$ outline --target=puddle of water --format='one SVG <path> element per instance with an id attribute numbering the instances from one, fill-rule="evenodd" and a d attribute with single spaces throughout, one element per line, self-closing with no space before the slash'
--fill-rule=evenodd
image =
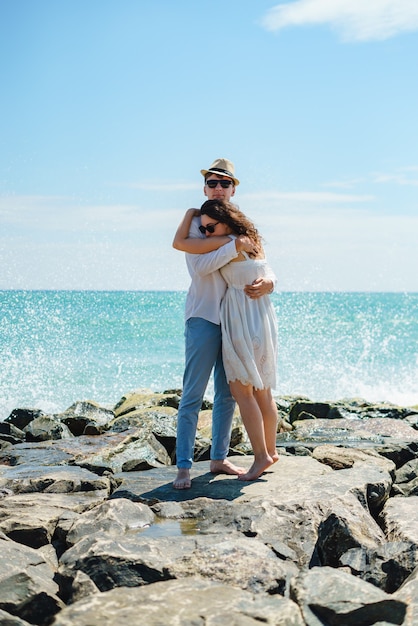
<path id="1" fill-rule="evenodd" d="M 200 532 L 199 523 L 197 519 L 183 519 L 179 520 L 161 519 L 156 518 L 155 523 L 143 529 L 141 534 L 152 538 L 165 537 L 171 537 L 190 535 L 195 535 Z"/>

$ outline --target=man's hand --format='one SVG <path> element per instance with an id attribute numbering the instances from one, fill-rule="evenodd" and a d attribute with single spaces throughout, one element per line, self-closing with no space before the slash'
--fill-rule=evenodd
<path id="1" fill-rule="evenodd" d="M 250 285 L 245 285 L 244 291 L 247 296 L 252 299 L 256 299 L 264 295 L 272 293 L 274 289 L 274 282 L 270 279 L 262 278 L 258 278 Z"/>

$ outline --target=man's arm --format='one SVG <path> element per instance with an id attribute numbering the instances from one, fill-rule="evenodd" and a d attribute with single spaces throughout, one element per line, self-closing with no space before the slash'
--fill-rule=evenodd
<path id="1" fill-rule="evenodd" d="M 247 236 L 241 236 L 232 238 L 227 236 L 206 237 L 199 232 L 199 220 L 192 218 L 200 216 L 200 211 L 196 209 L 189 209 L 186 213 L 176 232 L 173 242 L 173 248 L 188 252 L 188 262 L 192 267 L 193 271 L 199 275 L 204 276 L 219 269 L 236 257 L 241 250 L 248 252 L 253 252 L 256 248 L 253 242 Z"/>
<path id="2" fill-rule="evenodd" d="M 200 217 L 200 210 L 191 208 L 187 210 L 183 219 L 179 225 L 172 244 L 175 249 L 192 254 L 202 254 L 213 251 L 230 242 L 231 238 L 227 236 L 206 237 L 202 235 L 198 229 L 196 220 L 193 220 L 193 217 Z"/>

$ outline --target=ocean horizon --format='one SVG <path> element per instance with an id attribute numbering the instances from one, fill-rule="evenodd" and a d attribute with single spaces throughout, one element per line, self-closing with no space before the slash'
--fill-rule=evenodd
<path id="1" fill-rule="evenodd" d="M 184 305 L 187 291 L 0 290 L 0 420 L 5 419 L 15 407 L 39 408 L 47 413 L 62 412 L 77 400 L 91 400 L 111 407 L 125 394 L 136 389 L 164 390 L 181 388 L 184 363 Z M 418 406 L 418 293 L 390 292 L 297 292 L 274 292 L 272 299 L 278 318 L 279 333 L 278 384 L 274 392 L 276 396 L 303 396 L 316 401 L 333 401 L 356 397 L 371 402 L 388 402 L 402 406 Z M 207 397 L 212 398 L 212 380 L 207 389 Z"/>

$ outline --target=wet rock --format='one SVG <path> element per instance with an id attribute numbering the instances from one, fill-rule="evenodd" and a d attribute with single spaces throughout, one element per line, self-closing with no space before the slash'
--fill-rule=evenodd
<path id="1" fill-rule="evenodd" d="M 305 441 L 315 441 L 317 444 L 334 442 L 345 445 L 353 445 L 358 446 L 359 442 L 365 442 L 369 441 L 377 445 L 386 443 L 388 437 L 390 437 L 396 442 L 401 440 L 404 442 L 408 441 L 415 442 L 417 438 L 416 430 L 403 421 L 387 418 L 371 418 L 366 420 L 356 419 L 319 419 L 292 422 L 297 431 L 292 433 L 294 436 Z"/>
<path id="2" fill-rule="evenodd" d="M 73 436 L 69 429 L 65 424 L 58 421 L 53 417 L 45 415 L 34 419 L 24 428 L 24 431 L 27 441 L 32 442 L 46 441 L 58 439 L 68 439 L 73 437 Z"/>
<path id="3" fill-rule="evenodd" d="M 145 588 L 115 589 L 78 602 L 64 609 L 54 621 L 52 626 L 119 626 L 123 623 L 133 626 L 159 626 L 163 624 L 227 624 L 231 626 L 257 626 L 262 623 L 272 626 L 303 626 L 304 622 L 295 603 L 279 596 L 268 596 L 255 594 L 215 582 L 188 578 L 188 579 L 159 582 Z"/>
<path id="4" fill-rule="evenodd" d="M 104 502 L 93 509 L 86 512 L 79 516 L 74 522 L 70 528 L 66 540 L 68 546 L 72 546 L 86 536 L 96 533 L 105 533 L 110 536 L 120 536 L 132 530 L 136 530 L 150 525 L 154 522 L 155 515 L 148 506 L 123 499 L 117 499 Z"/>
<path id="5" fill-rule="evenodd" d="M 296 421 L 302 419 L 327 418 L 330 410 L 330 404 L 326 403 L 313 402 L 305 401 L 296 401 L 291 407 L 289 413 L 289 420 L 291 424 Z M 303 414 L 303 417 L 300 416 Z"/>
<path id="6" fill-rule="evenodd" d="M 41 466 L 46 466 L 63 465 L 71 463 L 74 459 L 74 455 L 61 449 L 54 445 L 55 442 L 48 442 L 48 444 L 42 443 L 24 443 L 18 444 L 12 447 L 10 446 L 5 450 L 1 451 L 0 456 L 0 464 L 13 466 L 18 465 Z"/>
<path id="7" fill-rule="evenodd" d="M 4 441 L 12 444 L 16 444 L 24 441 L 25 437 L 25 433 L 21 430 L 12 424 L 4 422 L 0 422 L 0 439 Z"/>
<path id="8" fill-rule="evenodd" d="M 328 567 L 315 567 L 292 581 L 290 598 L 299 604 L 305 623 L 309 626 L 318 626 L 322 624 L 329 624 L 345 626 L 358 626 L 362 624 L 374 624 L 381 622 L 392 624 L 402 624 L 406 614 L 407 604 L 401 600 L 393 597 L 372 585 L 345 572 Z"/>
<path id="9" fill-rule="evenodd" d="M 56 416 L 61 421 L 66 425 L 74 436 L 87 435 L 87 434 L 94 435 L 100 434 L 106 431 L 109 423 L 114 417 L 114 412 L 101 406 L 95 402 L 87 401 L 79 401 L 70 406 L 66 411 Z"/>
<path id="10" fill-rule="evenodd" d="M 11 413 L 4 421 L 8 423 L 15 425 L 18 429 L 22 430 L 34 419 L 38 418 L 44 415 L 43 411 L 38 409 L 32 408 L 15 408 Z"/>

